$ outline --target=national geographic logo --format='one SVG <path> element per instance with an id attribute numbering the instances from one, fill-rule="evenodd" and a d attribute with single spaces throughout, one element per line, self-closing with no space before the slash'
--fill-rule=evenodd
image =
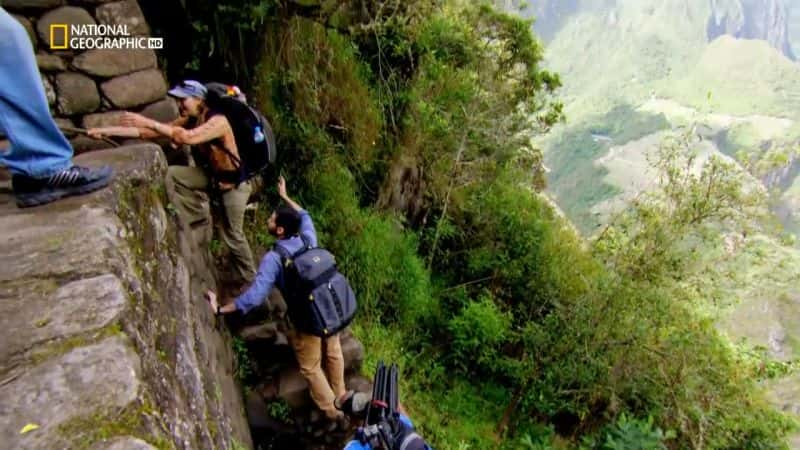
<path id="1" fill-rule="evenodd" d="M 163 38 L 132 36 L 128 33 L 127 25 L 87 25 L 51 24 L 49 29 L 50 33 L 50 50 L 81 50 L 104 49 L 163 49 Z"/>

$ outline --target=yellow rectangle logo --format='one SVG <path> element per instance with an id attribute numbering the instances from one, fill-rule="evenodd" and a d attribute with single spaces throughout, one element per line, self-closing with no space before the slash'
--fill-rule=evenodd
<path id="1" fill-rule="evenodd" d="M 68 24 L 50 24 L 50 49 L 53 50 L 68 49 L 68 41 L 69 43 L 68 34 Z M 57 41 L 56 39 L 59 35 L 63 37 L 63 41 Z M 59 33 L 56 33 L 56 30 L 63 30 Z"/>

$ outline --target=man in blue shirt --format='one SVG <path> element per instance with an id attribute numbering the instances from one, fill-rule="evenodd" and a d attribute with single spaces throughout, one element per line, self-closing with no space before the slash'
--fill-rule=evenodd
<path id="1" fill-rule="evenodd" d="M 342 422 L 343 413 L 334 407 L 334 399 L 346 393 L 344 377 L 344 360 L 338 335 L 322 338 L 296 330 L 289 337 L 296 354 L 301 373 L 308 381 L 312 399 L 329 419 Z M 291 255 L 306 246 L 317 247 L 317 238 L 315 228 L 308 212 L 303 209 L 287 195 L 285 179 L 280 176 L 278 184 L 278 193 L 287 205 L 280 207 L 273 212 L 268 222 L 268 232 L 277 238 L 276 244 L 282 247 Z M 218 304 L 216 294 L 210 290 L 207 294 L 212 310 L 217 314 L 226 314 L 238 311 L 245 313 L 262 304 L 274 286 L 283 290 L 285 287 L 281 257 L 274 248 L 263 257 L 254 281 L 246 291 L 232 302 L 222 306 Z M 327 375 L 323 372 L 321 362 L 324 354 Z M 290 319 L 295 306 L 288 303 Z"/>

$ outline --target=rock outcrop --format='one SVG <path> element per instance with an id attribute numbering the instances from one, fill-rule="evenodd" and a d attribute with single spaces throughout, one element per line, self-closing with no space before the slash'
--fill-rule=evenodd
<path id="1" fill-rule="evenodd" d="M 796 59 L 791 47 L 789 37 L 789 13 L 787 4 L 782 0 L 711 0 L 711 15 L 708 20 L 707 33 L 709 42 L 724 34 L 739 38 L 764 40 L 792 60 Z"/>
<path id="2" fill-rule="evenodd" d="M 233 315 L 226 322 L 212 315 L 202 295 L 206 289 L 216 289 L 215 262 L 207 249 L 212 233 L 210 224 L 184 232 L 168 209 L 162 180 L 166 169 L 163 152 L 155 144 L 141 144 L 80 154 L 75 162 L 87 165 L 112 164 L 117 174 L 113 187 L 88 196 L 69 198 L 35 209 L 17 209 L 7 187 L 0 187 L 0 228 L 5 232 L 0 247 L 0 382 L 0 443 L 15 449 L 87 448 L 99 450 L 174 448 L 181 449 L 251 449 L 251 430 L 256 441 L 278 448 L 316 448 L 339 445 L 350 434 L 349 430 L 326 431 L 328 424 L 313 404 L 289 343 L 290 328 L 283 299 L 276 289 L 265 306 L 244 317 Z M 358 374 L 364 358 L 364 348 L 348 329 L 341 336 L 348 388 L 368 392 L 371 383 Z M 39 428 L 21 434 L 28 423 Z"/>
<path id="3" fill-rule="evenodd" d="M 239 449 L 252 447 L 240 388 L 235 379 L 235 359 L 231 338 L 222 323 L 211 313 L 202 295 L 206 288 L 214 288 L 214 274 L 208 263 L 207 250 L 202 250 L 174 225 L 176 220 L 167 212 L 162 181 L 166 167 L 162 151 L 152 143 L 79 155 L 77 162 L 89 165 L 110 164 L 117 170 L 114 186 L 88 196 L 69 198 L 35 209 L 16 209 L 6 187 L 0 194 L 0 310 L 0 441 L 5 449 L 85 448 L 122 450 L 163 448 L 190 449 Z M 22 434 L 27 424 L 39 427 Z"/>
<path id="4" fill-rule="evenodd" d="M 51 25 L 125 25 L 129 36 L 149 36 L 150 30 L 137 0 L 2 0 L 2 4 L 26 29 L 37 52 L 36 57 L 52 112 L 57 118 L 67 119 L 74 124 L 83 124 L 85 116 L 117 110 L 151 111 L 158 107 L 158 119 L 168 121 L 177 117 L 178 111 L 173 100 L 166 98 L 166 81 L 158 70 L 156 55 L 152 49 L 51 49 Z M 79 135 L 72 135 L 70 141 L 77 153 L 106 147 L 107 143 Z M 172 103 L 169 108 L 162 105 L 167 102 Z M 62 45 L 59 36 L 53 38 Z"/>

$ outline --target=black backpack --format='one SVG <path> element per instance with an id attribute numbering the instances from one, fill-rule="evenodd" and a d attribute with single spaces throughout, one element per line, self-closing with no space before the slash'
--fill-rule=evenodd
<path id="1" fill-rule="evenodd" d="M 213 174 L 217 180 L 237 184 L 248 180 L 254 176 L 263 172 L 269 164 L 274 164 L 277 152 L 274 133 L 267 119 L 259 112 L 237 97 L 238 92 L 233 87 L 218 83 L 207 83 L 206 103 L 212 113 L 224 115 L 232 128 L 240 159 L 233 155 L 231 151 L 220 146 L 226 151 L 237 166 L 238 170 L 226 171 L 217 171 Z"/>
<path id="2" fill-rule="evenodd" d="M 347 280 L 337 269 L 334 256 L 325 249 L 310 246 L 303 237 L 304 246 L 298 251 L 292 254 L 277 242 L 273 248 L 280 256 L 283 269 L 284 285 L 282 292 L 286 301 L 289 316 L 295 327 L 300 331 L 320 337 L 329 337 L 344 329 L 353 320 L 357 307 L 355 295 Z"/>

